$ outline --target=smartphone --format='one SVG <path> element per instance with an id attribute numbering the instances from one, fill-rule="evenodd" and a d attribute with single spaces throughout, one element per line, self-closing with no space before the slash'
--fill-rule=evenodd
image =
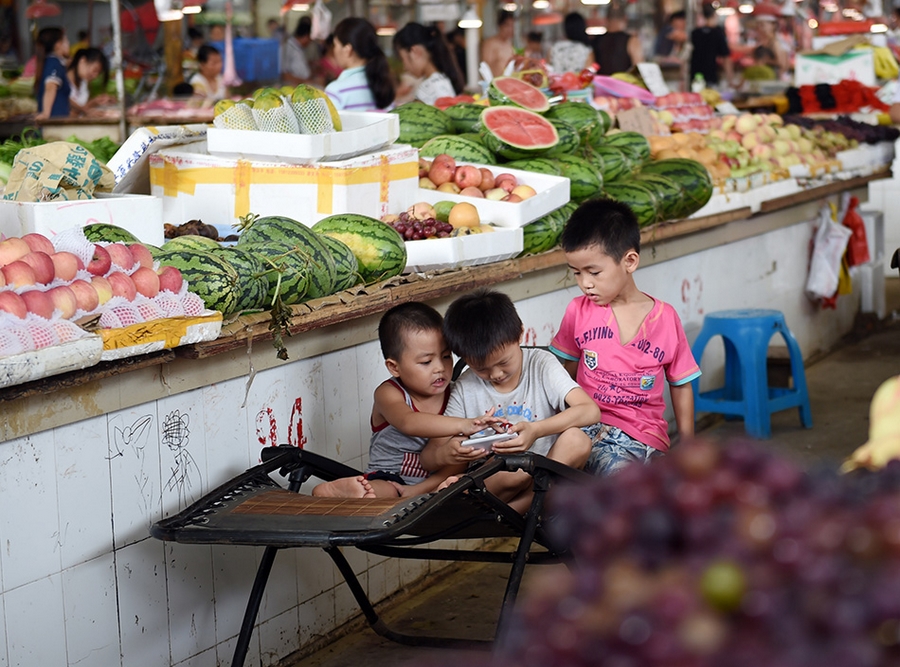
<path id="1" fill-rule="evenodd" d="M 482 449 L 490 451 L 494 443 L 507 441 L 518 437 L 518 433 L 496 433 L 496 434 L 479 437 L 475 437 L 462 441 L 461 445 Z"/>

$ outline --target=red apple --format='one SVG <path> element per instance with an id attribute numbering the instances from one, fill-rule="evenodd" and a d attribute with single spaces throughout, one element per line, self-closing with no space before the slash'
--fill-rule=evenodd
<path id="1" fill-rule="evenodd" d="M 24 301 L 21 296 L 12 291 L 0 291 L 0 310 L 10 313 L 20 318 L 24 319 L 27 314 L 27 308 Z"/>
<path id="2" fill-rule="evenodd" d="M 53 281 L 55 273 L 55 266 L 49 254 L 41 251 L 34 251 L 22 257 L 20 261 L 30 265 L 35 275 L 35 281 L 40 284 L 47 284 Z"/>
<path id="3" fill-rule="evenodd" d="M 428 173 L 428 177 L 436 186 L 440 186 L 445 183 L 452 181 L 454 177 L 455 168 L 456 167 L 446 162 L 439 162 L 435 161 Z"/>
<path id="4" fill-rule="evenodd" d="M 19 259 L 30 252 L 31 250 L 27 243 L 20 238 L 16 237 L 12 237 L 0 242 L 0 267 L 7 265 Z"/>
<path id="5" fill-rule="evenodd" d="M 61 285 L 48 290 L 46 293 L 51 299 L 55 308 L 60 311 L 63 318 L 68 319 L 73 317 L 78 307 L 77 298 L 74 291 L 65 285 Z"/>
<path id="6" fill-rule="evenodd" d="M 181 290 L 183 279 L 180 271 L 176 267 L 168 266 L 160 267 L 159 274 L 159 280 L 160 284 L 159 288 L 161 291 L 166 290 L 177 294 Z"/>
<path id="7" fill-rule="evenodd" d="M 130 276 L 122 272 L 115 271 L 106 277 L 111 286 L 113 295 L 123 297 L 129 301 L 133 301 L 137 292 L 136 287 Z"/>
<path id="8" fill-rule="evenodd" d="M 156 296 L 160 289 L 160 277 L 153 269 L 142 266 L 133 272 L 130 277 L 136 288 L 137 292 L 149 298 Z"/>
<path id="9" fill-rule="evenodd" d="M 92 283 L 80 279 L 74 281 L 68 286 L 75 296 L 78 309 L 87 312 L 92 312 L 99 306 L 100 298 L 97 291 Z"/>
<path id="10" fill-rule="evenodd" d="M 89 273 L 95 276 L 104 276 L 110 269 L 112 262 L 109 252 L 102 246 L 94 243 L 93 255 L 91 260 L 86 267 Z"/>
<path id="11" fill-rule="evenodd" d="M 116 265 L 127 271 L 133 267 L 134 263 L 134 258 L 128 247 L 123 243 L 112 243 L 104 247 L 110 256 L 112 264 Z"/>
<path id="12" fill-rule="evenodd" d="M 128 245 L 128 248 L 131 252 L 135 264 L 152 269 L 154 260 L 148 248 L 142 244 L 138 243 L 133 243 Z"/>
<path id="13" fill-rule="evenodd" d="M 459 186 L 461 190 L 470 187 L 478 188 L 480 186 L 482 179 L 481 171 L 476 167 L 469 165 L 457 166 L 454 177 L 454 182 Z"/>
<path id="14" fill-rule="evenodd" d="M 21 296 L 25 304 L 28 311 L 40 317 L 47 319 L 51 319 L 55 308 L 52 298 L 45 292 L 36 289 L 22 292 Z"/>
<path id="15" fill-rule="evenodd" d="M 112 287 L 109 281 L 105 278 L 101 276 L 93 276 L 91 279 L 91 284 L 94 288 L 98 296 L 99 305 L 107 302 L 113 295 Z"/>
<path id="16" fill-rule="evenodd" d="M 7 285 L 15 287 L 20 287 L 32 285 L 36 284 L 36 277 L 34 271 L 30 265 L 20 260 L 16 260 L 0 268 Z"/>
<path id="17" fill-rule="evenodd" d="M 457 166 L 455 158 L 454 158 L 448 154 L 443 153 L 436 156 L 435 157 L 432 162 L 432 167 L 437 164 L 441 164 L 441 163 L 449 165 L 451 170 L 455 170 Z"/>
<path id="18" fill-rule="evenodd" d="M 511 193 L 505 196 L 501 201 L 512 203 L 519 203 L 523 200 L 519 195 Z"/>
<path id="19" fill-rule="evenodd" d="M 495 176 L 495 187 L 504 189 L 509 193 L 516 187 L 517 183 L 516 177 L 508 173 L 503 173 Z"/>
<path id="20" fill-rule="evenodd" d="M 51 255 L 56 251 L 51 241 L 43 235 L 38 233 L 28 233 L 20 238 L 29 246 L 31 252 L 43 252 L 49 255 Z"/>
<path id="21" fill-rule="evenodd" d="M 67 282 L 74 279 L 78 270 L 84 269 L 84 265 L 81 258 L 72 253 L 63 251 L 54 253 L 49 255 L 54 267 L 55 273 L 55 277 Z"/>
<path id="22" fill-rule="evenodd" d="M 495 179 L 490 169 L 484 168 L 480 168 L 482 179 L 479 187 L 482 191 L 486 191 L 495 188 Z"/>

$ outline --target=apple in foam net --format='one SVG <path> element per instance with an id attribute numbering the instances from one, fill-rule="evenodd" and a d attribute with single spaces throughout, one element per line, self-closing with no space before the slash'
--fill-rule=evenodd
<path id="1" fill-rule="evenodd" d="M 165 266 L 160 268 L 159 273 L 159 287 L 160 291 L 169 291 L 177 294 L 180 292 L 183 282 L 183 278 L 179 269 L 171 266 Z"/>
<path id="2" fill-rule="evenodd" d="M 47 319 L 51 319 L 55 308 L 52 298 L 45 292 L 36 289 L 22 292 L 21 296 L 25 304 L 28 311 L 40 317 Z"/>
<path id="3" fill-rule="evenodd" d="M 0 272 L 2 272 L 7 285 L 15 287 L 22 287 L 36 284 L 36 278 L 32 267 L 28 264 L 21 260 L 17 260 L 0 268 Z"/>
<path id="4" fill-rule="evenodd" d="M 0 294 L 0 311 L 4 311 L 22 319 L 26 318 L 27 312 L 27 308 L 24 301 L 21 296 L 12 291 L 2 291 Z"/>
<path id="5" fill-rule="evenodd" d="M 86 267 L 88 272 L 95 276 L 104 276 L 110 269 L 112 262 L 110 255 L 106 248 L 95 243 L 94 245 L 92 257 Z"/>
<path id="6" fill-rule="evenodd" d="M 20 261 L 27 263 L 32 269 L 34 273 L 37 284 L 47 284 L 53 281 L 55 274 L 55 267 L 50 255 L 41 251 L 34 251 L 22 257 Z"/>
<path id="7" fill-rule="evenodd" d="M 71 282 L 68 286 L 75 296 L 77 309 L 87 312 L 91 312 L 99 306 L 99 296 L 97 291 L 92 283 L 79 279 Z"/>
<path id="8" fill-rule="evenodd" d="M 19 259 L 30 252 L 31 250 L 27 243 L 20 238 L 16 237 L 11 237 L 0 242 L 0 267 L 7 265 Z"/>
<path id="9" fill-rule="evenodd" d="M 109 281 L 104 276 L 93 276 L 91 279 L 91 284 L 94 288 L 98 296 L 99 305 L 106 303 L 113 295 L 112 287 Z"/>
<path id="10" fill-rule="evenodd" d="M 160 276 L 151 268 L 141 266 L 129 276 L 133 282 L 138 293 L 149 298 L 156 296 L 160 290 Z"/>
<path id="11" fill-rule="evenodd" d="M 106 277 L 111 286 L 113 295 L 123 297 L 129 301 L 133 301 L 136 296 L 137 291 L 134 283 L 128 274 L 116 271 Z"/>
<path id="12" fill-rule="evenodd" d="M 131 253 L 134 260 L 134 264 L 152 269 L 154 260 L 150 250 L 144 245 L 140 243 L 132 243 L 127 246 Z"/>
<path id="13" fill-rule="evenodd" d="M 78 271 L 84 269 L 84 265 L 80 257 L 70 252 L 62 251 L 51 254 L 50 258 L 54 266 L 55 277 L 64 281 L 68 282 L 74 279 Z"/>
<path id="14" fill-rule="evenodd" d="M 111 263 L 127 271 L 131 269 L 134 264 L 134 257 L 128 247 L 122 243 L 112 243 L 104 247 L 111 257 Z"/>
<path id="15" fill-rule="evenodd" d="M 69 319 L 73 317 L 78 307 L 77 297 L 71 288 L 65 285 L 60 285 L 49 290 L 45 293 L 51 298 L 55 308 L 61 312 L 61 316 L 65 319 Z"/>
<path id="16" fill-rule="evenodd" d="M 55 249 L 51 241 L 44 235 L 37 233 L 27 233 L 20 238 L 27 244 L 32 252 L 43 252 L 49 255 L 54 253 Z"/>

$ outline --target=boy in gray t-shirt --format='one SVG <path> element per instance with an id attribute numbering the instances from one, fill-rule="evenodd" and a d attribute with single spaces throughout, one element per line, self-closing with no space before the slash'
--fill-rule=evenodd
<path id="1" fill-rule="evenodd" d="M 456 417 L 486 413 L 511 422 L 507 432 L 519 434 L 517 438 L 493 444 L 492 451 L 498 453 L 535 452 L 576 468 L 582 467 L 590 454 L 590 439 L 580 428 L 600 421 L 600 410 L 587 393 L 583 391 L 551 353 L 536 349 L 523 350 L 519 344 L 524 328 L 514 305 L 507 295 L 492 290 L 480 289 L 456 299 L 449 307 L 444 318 L 444 336 L 452 351 L 463 359 L 469 367 L 454 385 L 444 415 Z M 431 439 L 421 455 L 421 465 L 430 470 L 470 462 L 488 455 L 485 450 L 462 446 L 460 437 Z M 486 481 L 487 489 L 520 511 L 526 511 L 531 495 L 531 476 L 520 471 L 494 475 Z"/>

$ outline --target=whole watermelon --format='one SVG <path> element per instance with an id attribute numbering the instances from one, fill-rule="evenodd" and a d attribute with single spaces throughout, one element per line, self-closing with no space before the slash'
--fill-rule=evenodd
<path id="1" fill-rule="evenodd" d="M 560 169 L 560 174 L 570 179 L 570 200 L 581 201 L 596 194 L 603 185 L 602 174 L 589 161 L 575 155 L 562 155 L 555 158 Z"/>
<path id="2" fill-rule="evenodd" d="M 520 256 L 536 254 L 550 250 L 557 245 L 565 224 L 567 217 L 561 208 L 552 211 L 538 220 L 523 226 L 523 251 Z"/>
<path id="3" fill-rule="evenodd" d="M 221 246 L 212 252 L 225 260 L 233 266 L 238 274 L 239 295 L 236 312 L 264 309 L 269 305 L 266 300 L 269 285 L 265 266 L 261 257 L 254 253 L 245 249 L 231 246 Z"/>
<path id="4" fill-rule="evenodd" d="M 272 242 L 286 244 L 296 249 L 294 254 L 307 260 L 309 284 L 305 293 L 305 298 L 317 298 L 334 293 L 337 280 L 336 268 L 333 256 L 327 249 L 317 234 L 301 222 L 282 216 L 268 216 L 254 219 L 244 226 L 238 241 L 239 248 L 245 244 L 263 244 Z M 292 264 L 297 260 L 293 257 Z"/>
<path id="5" fill-rule="evenodd" d="M 182 249 L 189 249 L 211 251 L 215 250 L 222 246 L 217 241 L 205 236 L 190 234 L 175 237 L 166 241 L 161 248 L 164 251 L 168 251 Z"/>
<path id="6" fill-rule="evenodd" d="M 476 132 L 475 127 L 478 123 L 484 106 L 480 104 L 470 103 L 458 103 L 447 108 L 443 111 L 451 119 L 454 131 L 458 134 Z"/>
<path id="7" fill-rule="evenodd" d="M 649 142 L 646 137 L 637 132 L 627 131 L 605 135 L 603 145 L 615 147 L 621 149 L 631 158 L 633 163 L 638 167 L 650 161 L 651 157 L 651 152 Z"/>
<path id="8" fill-rule="evenodd" d="M 251 253 L 260 258 L 265 268 L 266 287 L 265 304 L 272 304 L 276 296 L 280 296 L 282 303 L 286 305 L 296 304 L 310 298 L 308 292 L 312 273 L 310 263 L 303 247 L 275 241 L 262 243 L 247 243 L 237 246 L 241 249 Z"/>
<path id="9" fill-rule="evenodd" d="M 359 214 L 340 214 L 327 217 L 314 224 L 313 229 L 318 233 L 327 235 L 342 242 L 352 250 L 358 262 L 359 273 L 364 283 L 369 284 L 398 275 L 402 272 L 406 265 L 407 253 L 404 241 L 398 232 L 388 225 L 378 220 Z"/>
<path id="10" fill-rule="evenodd" d="M 345 290 L 358 284 L 362 281 L 359 271 L 358 261 L 351 248 L 341 241 L 326 234 L 320 234 L 320 238 L 332 254 L 335 261 L 337 277 L 337 281 L 335 287 L 335 291 Z"/>
<path id="11" fill-rule="evenodd" d="M 240 283 L 238 273 L 226 260 L 211 252 L 184 248 L 160 253 L 154 258 L 162 266 L 172 266 L 179 269 L 190 291 L 201 297 L 207 309 L 220 311 L 226 316 L 237 312 L 240 295 Z"/>
<path id="12" fill-rule="evenodd" d="M 420 147 L 431 138 L 440 135 L 453 134 L 455 130 L 452 119 L 443 111 L 433 106 L 417 101 L 412 101 L 396 108 L 389 112 L 399 116 L 400 122 L 400 131 L 398 142 Z"/>
<path id="13" fill-rule="evenodd" d="M 702 208 L 709 200 L 713 193 L 713 184 L 707 168 L 695 160 L 683 158 L 672 158 L 650 162 L 642 169 L 641 174 L 658 174 L 670 178 L 683 189 L 683 206 L 677 213 L 677 217 L 685 218 Z"/>
<path id="14" fill-rule="evenodd" d="M 446 154 L 460 161 L 491 165 L 497 163 L 494 154 L 484 145 L 458 135 L 439 135 L 431 138 L 422 145 L 419 153 L 420 157 L 435 157 L 441 154 Z"/>
<path id="15" fill-rule="evenodd" d="M 126 229 L 115 225 L 103 223 L 91 223 L 83 227 L 83 232 L 88 241 L 95 242 L 117 242 L 130 243 L 139 242 L 139 239 Z"/>
<path id="16" fill-rule="evenodd" d="M 615 200 L 628 206 L 632 211 L 637 219 L 640 226 L 644 227 L 659 221 L 660 217 L 659 205 L 656 196 L 649 186 L 633 180 L 609 184 L 605 185 L 601 196 Z"/>

